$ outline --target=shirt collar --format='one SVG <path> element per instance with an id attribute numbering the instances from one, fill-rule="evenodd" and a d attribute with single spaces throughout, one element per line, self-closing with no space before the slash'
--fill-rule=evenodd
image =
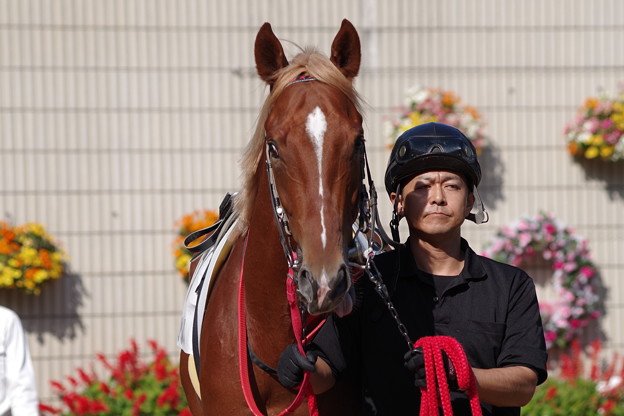
<path id="1" fill-rule="evenodd" d="M 478 256 L 470 247 L 467 241 L 463 238 L 461 238 L 461 250 L 465 253 L 464 266 L 459 276 L 460 277 L 465 280 L 478 280 L 486 278 L 487 276 L 486 272 L 478 258 Z M 419 270 L 411 253 L 410 244 L 410 238 L 406 242 L 399 250 L 401 250 L 401 260 L 400 275 L 402 276 L 417 275 Z"/>

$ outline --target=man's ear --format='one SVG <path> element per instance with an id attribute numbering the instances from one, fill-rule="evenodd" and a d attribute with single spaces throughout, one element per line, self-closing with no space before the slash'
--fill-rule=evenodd
<path id="1" fill-rule="evenodd" d="M 474 205 L 475 199 L 474 192 L 470 192 L 467 197 L 464 217 L 467 217 L 470 213 Z"/>
<path id="2" fill-rule="evenodd" d="M 391 192 L 390 197 L 393 206 L 396 206 L 397 215 L 398 213 L 401 218 L 403 215 L 403 208 L 404 210 L 403 203 L 403 199 L 402 195 L 398 194 L 395 192 Z"/>

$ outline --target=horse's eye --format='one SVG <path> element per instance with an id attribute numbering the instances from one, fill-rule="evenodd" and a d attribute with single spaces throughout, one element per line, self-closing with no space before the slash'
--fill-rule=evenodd
<path id="1" fill-rule="evenodd" d="M 277 146 L 275 142 L 271 141 L 269 141 L 268 144 L 268 152 L 270 157 L 275 159 L 279 158 L 279 154 Z"/>

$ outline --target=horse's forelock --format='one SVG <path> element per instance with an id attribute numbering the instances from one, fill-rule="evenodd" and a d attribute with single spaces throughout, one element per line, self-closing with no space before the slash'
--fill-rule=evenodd
<path id="1" fill-rule="evenodd" d="M 360 113 L 362 100 L 352 84 L 328 58 L 313 48 L 307 48 L 301 53 L 294 57 L 289 65 L 276 72 L 275 79 L 272 89 L 265 101 L 258 116 L 254 135 L 246 147 L 240 162 L 242 172 L 241 179 L 242 185 L 241 190 L 234 200 L 234 208 L 239 217 L 239 234 L 245 233 L 248 227 L 257 187 L 258 179 L 256 172 L 264 154 L 265 131 L 264 126 L 273 105 L 290 82 L 300 75 L 305 73 L 322 82 L 337 88 L 349 99 Z"/>

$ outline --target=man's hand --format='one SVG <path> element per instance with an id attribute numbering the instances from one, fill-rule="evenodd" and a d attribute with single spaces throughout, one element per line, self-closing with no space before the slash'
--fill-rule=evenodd
<path id="1" fill-rule="evenodd" d="M 407 369 L 415 373 L 415 379 L 414 383 L 416 387 L 422 388 L 426 387 L 426 378 L 424 362 L 424 356 L 421 347 L 416 347 L 407 352 L 404 356 L 404 364 Z"/>
<path id="2" fill-rule="evenodd" d="M 409 351 L 404 356 L 404 364 L 407 369 L 414 372 L 415 375 L 415 379 L 414 383 L 416 387 L 422 388 L 426 387 L 426 376 L 423 352 L 421 347 L 416 347 Z M 458 387 L 456 371 L 451 361 L 443 350 L 442 353 L 442 357 L 447 378 L 450 389 L 457 391 Z"/>
<path id="3" fill-rule="evenodd" d="M 317 354 L 312 351 L 308 351 L 305 357 L 300 353 L 296 344 L 289 344 L 280 356 L 277 369 L 279 382 L 284 386 L 291 389 L 301 384 L 304 377 L 304 371 L 314 371 L 317 358 Z"/>

